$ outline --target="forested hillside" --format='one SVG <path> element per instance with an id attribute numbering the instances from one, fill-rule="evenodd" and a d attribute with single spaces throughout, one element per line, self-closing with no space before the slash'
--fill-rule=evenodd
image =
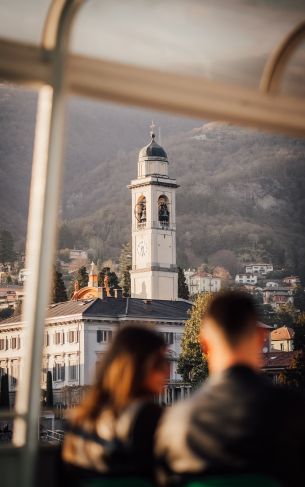
<path id="1" fill-rule="evenodd" d="M 65 174 L 61 215 L 62 227 L 59 244 L 62 248 L 74 245 L 93 249 L 96 257 L 117 259 L 121 245 L 129 239 L 131 212 L 129 191 L 126 187 L 130 180 L 135 177 L 138 152 L 141 146 L 149 142 L 148 127 L 152 117 L 162 128 L 162 142 L 169 156 L 171 176 L 176 177 L 179 186 L 177 198 L 177 238 L 179 264 L 186 266 L 194 266 L 230 255 L 232 272 L 239 262 L 254 260 L 272 261 L 279 267 L 284 266 L 305 276 L 305 141 L 236 127 L 220 123 L 209 123 L 161 115 L 138 110 L 74 99 L 69 102 Z M 1 135 L 0 158 L 1 223 L 14 233 L 19 242 L 24 239 L 27 195 L 31 157 L 35 108 L 35 96 L 1 89 L 0 94 L 0 117 Z M 224 250 L 232 251 L 236 255 L 237 263 L 232 253 L 226 254 Z"/>

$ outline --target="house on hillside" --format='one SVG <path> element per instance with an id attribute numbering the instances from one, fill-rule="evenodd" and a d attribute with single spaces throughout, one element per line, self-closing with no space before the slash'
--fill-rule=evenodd
<path id="1" fill-rule="evenodd" d="M 269 377 L 275 384 L 279 382 L 280 378 L 280 374 L 291 367 L 296 356 L 297 352 L 293 351 L 286 352 L 280 351 L 270 351 L 272 352 L 262 354 L 262 358 L 263 362 L 262 369 L 263 373 Z"/>
<path id="2" fill-rule="evenodd" d="M 251 274 L 264 276 L 273 271 L 273 265 L 271 264 L 257 263 L 253 264 L 249 264 L 245 266 L 245 270 L 246 274 Z"/>
<path id="3" fill-rule="evenodd" d="M 271 332 L 271 346 L 272 350 L 276 350 L 288 352 L 293 351 L 294 347 L 294 345 L 293 341 L 295 333 L 293 329 L 289 327 L 285 326 L 276 329 Z"/>
<path id="4" fill-rule="evenodd" d="M 301 280 L 299 276 L 287 276 L 281 281 L 285 284 L 294 288 L 299 287 L 301 283 Z"/>
<path id="5" fill-rule="evenodd" d="M 235 283 L 238 284 L 247 284 L 256 285 L 258 280 L 258 276 L 257 275 L 249 274 L 237 274 L 235 277 Z"/>
<path id="6" fill-rule="evenodd" d="M 14 309 L 16 308 L 18 303 L 24 300 L 24 291 L 22 286 L 12 285 L 6 285 L 8 286 L 4 286 L 0 287 L 0 309 L 10 308 Z"/>
<path id="7" fill-rule="evenodd" d="M 88 252 L 83 250 L 71 249 L 69 253 L 69 256 L 70 260 L 77 260 L 79 259 L 88 260 Z"/>
<path id="8" fill-rule="evenodd" d="M 288 287 L 276 287 L 278 288 L 265 287 L 263 290 L 263 304 L 270 304 L 274 309 L 278 309 L 282 306 L 290 304 L 293 305 L 294 301 L 292 288 Z"/>
<path id="9" fill-rule="evenodd" d="M 202 292 L 211 293 L 215 293 L 220 291 L 221 287 L 221 278 L 217 277 L 213 277 L 213 275 L 203 271 L 199 272 L 196 272 L 187 276 L 189 277 L 185 279 L 188 286 L 190 296 L 193 296 L 199 293 L 204 293 Z"/>

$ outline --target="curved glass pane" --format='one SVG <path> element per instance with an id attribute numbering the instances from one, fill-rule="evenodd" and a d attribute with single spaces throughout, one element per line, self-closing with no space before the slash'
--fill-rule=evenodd
<path id="1" fill-rule="evenodd" d="M 49 0 L 0 0 L 0 37 L 16 41 L 21 41 L 27 43 L 39 44 L 41 39 L 45 20 L 46 18 L 51 1 Z"/>
<path id="2" fill-rule="evenodd" d="M 284 73 L 281 85 L 281 91 L 283 94 L 301 97 L 305 95 L 305 38 L 299 47 L 292 56 L 287 65 Z"/>
<path id="3" fill-rule="evenodd" d="M 305 5 L 303 1 L 289 1 L 237 0 L 230 2 L 223 0 L 217 2 L 209 0 L 170 0 L 166 1 L 134 0 L 91 0 L 84 5 L 77 18 L 73 34 L 72 49 L 74 53 L 170 72 L 199 76 L 253 86 L 258 85 L 264 63 L 270 53 L 287 33 L 291 30 L 305 12 Z"/>

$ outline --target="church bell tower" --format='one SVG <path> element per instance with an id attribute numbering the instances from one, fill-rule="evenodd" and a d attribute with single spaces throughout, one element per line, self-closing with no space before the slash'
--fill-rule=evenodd
<path id="1" fill-rule="evenodd" d="M 176 218 L 175 203 L 176 181 L 168 177 L 168 159 L 165 150 L 155 142 L 154 126 L 152 122 L 151 140 L 149 144 L 140 151 L 138 163 L 138 178 L 132 181 L 129 187 L 132 193 L 132 268 L 130 272 L 131 278 L 131 297 L 145 299 L 178 300 L 178 276 L 176 262 Z"/>

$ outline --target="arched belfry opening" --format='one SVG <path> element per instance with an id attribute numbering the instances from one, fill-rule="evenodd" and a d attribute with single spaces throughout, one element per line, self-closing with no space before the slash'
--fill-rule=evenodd
<path id="1" fill-rule="evenodd" d="M 137 228 L 142 228 L 146 226 L 147 217 L 146 206 L 146 200 L 145 196 L 140 196 L 137 201 L 135 208 L 135 215 L 137 223 Z"/>
<path id="2" fill-rule="evenodd" d="M 158 199 L 158 220 L 161 226 L 164 227 L 168 227 L 170 223 L 170 218 L 169 201 L 168 197 L 165 195 L 161 195 Z"/>

